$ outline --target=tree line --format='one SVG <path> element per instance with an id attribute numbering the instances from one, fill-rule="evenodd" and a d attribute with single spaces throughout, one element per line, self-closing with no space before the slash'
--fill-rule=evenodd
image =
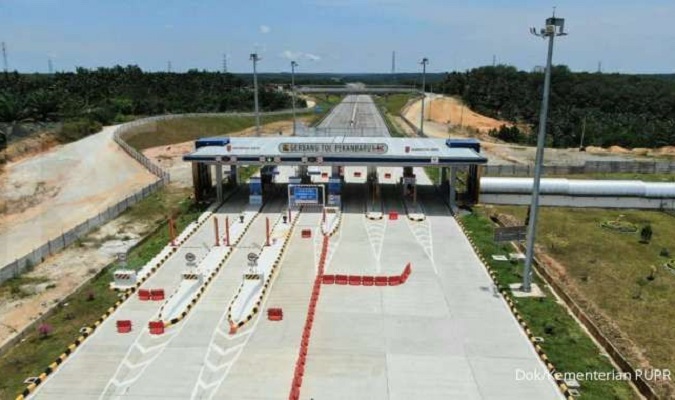
<path id="1" fill-rule="evenodd" d="M 656 147 L 675 144 L 675 80 L 670 76 L 587 73 L 573 73 L 565 66 L 555 66 L 552 70 L 550 104 L 547 125 L 547 143 L 554 147 L 579 147 L 584 130 L 584 145 L 605 146 L 617 145 L 625 147 Z M 477 112 L 516 123 L 529 125 L 535 133 L 538 127 L 544 76 L 542 72 L 531 72 L 519 71 L 511 66 L 499 65 L 476 68 L 465 72 L 448 73 L 442 85 L 443 93 L 461 96 L 467 105 Z M 536 135 L 513 128 L 504 127 L 491 133 L 505 140 L 522 143 L 536 143 Z"/>
<path id="2" fill-rule="evenodd" d="M 186 73 L 143 72 L 139 67 L 131 65 L 124 67 L 120 66 L 93 69 L 77 68 L 75 72 L 67 72 L 51 74 L 21 74 L 17 72 L 0 74 L 0 123 L 11 124 L 26 122 L 63 122 L 65 131 L 71 129 L 76 137 L 99 130 L 101 126 L 126 121 L 132 117 L 176 113 L 250 111 L 254 110 L 254 94 L 247 82 L 239 77 L 226 73 L 191 70 Z M 260 111 L 270 111 L 291 107 L 291 97 L 284 93 L 261 85 L 259 92 Z M 304 102 L 300 99 L 299 106 L 304 106 Z"/>

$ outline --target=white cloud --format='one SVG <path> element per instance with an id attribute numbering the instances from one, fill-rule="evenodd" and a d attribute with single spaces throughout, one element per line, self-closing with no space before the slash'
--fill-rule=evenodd
<path id="1" fill-rule="evenodd" d="M 265 25 L 260 25 L 259 29 L 260 33 L 265 34 L 269 33 L 271 30 L 271 28 L 269 26 Z"/>
<path id="2" fill-rule="evenodd" d="M 285 50 L 279 55 L 283 58 L 290 60 L 298 61 L 303 60 L 307 60 L 313 62 L 317 62 L 321 60 L 321 57 L 317 55 L 311 53 L 307 53 L 298 51 Z"/>
<path id="3" fill-rule="evenodd" d="M 305 53 L 304 56 L 308 60 L 316 62 L 321 60 L 321 57 L 317 55 L 310 53 Z"/>

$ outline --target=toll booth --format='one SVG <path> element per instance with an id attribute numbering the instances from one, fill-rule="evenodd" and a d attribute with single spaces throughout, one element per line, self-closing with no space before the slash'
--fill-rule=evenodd
<path id="1" fill-rule="evenodd" d="M 329 178 L 328 187 L 328 199 L 327 204 L 328 206 L 339 207 L 341 206 L 342 179 L 338 176 L 339 177 L 333 177 Z"/>
<path id="2" fill-rule="evenodd" d="M 263 194 L 262 181 L 260 177 L 251 177 L 249 180 L 249 204 L 256 205 L 261 205 L 263 202 Z"/>
<path id="3" fill-rule="evenodd" d="M 403 168 L 403 175 L 401 179 L 402 189 L 402 193 L 405 199 L 409 199 L 414 202 L 416 202 L 417 194 L 416 181 L 416 177 L 414 173 L 412 167 L 407 166 Z"/>

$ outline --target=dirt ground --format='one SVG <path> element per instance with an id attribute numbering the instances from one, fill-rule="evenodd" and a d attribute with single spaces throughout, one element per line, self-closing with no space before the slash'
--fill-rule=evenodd
<path id="1" fill-rule="evenodd" d="M 93 216 L 157 179 L 118 147 L 112 139 L 113 127 L 108 127 L 99 133 L 76 142 L 54 147 L 36 156 L 7 164 L 0 179 L 0 266 L 10 262 Z"/>
<path id="2" fill-rule="evenodd" d="M 182 157 L 186 154 L 194 151 L 194 141 L 189 141 L 166 146 L 159 146 L 143 150 L 143 154 L 152 160 L 166 171 L 170 172 L 172 184 L 181 187 L 192 187 L 192 172 L 190 163 L 183 162 Z M 261 125 L 261 132 L 262 136 L 277 136 L 281 130 L 283 136 L 289 136 L 292 132 L 292 121 L 279 121 L 272 123 Z M 228 134 L 228 136 L 251 136 L 255 134 L 255 128 L 253 127 L 242 131 Z M 298 118 L 298 122 L 307 122 L 311 117 Z"/>
<path id="3" fill-rule="evenodd" d="M 478 114 L 465 106 L 456 98 L 433 94 L 428 96 L 425 105 L 425 116 L 424 131 L 427 136 L 440 138 L 459 137 L 473 137 L 479 139 L 490 164 L 533 164 L 535 159 L 535 147 L 503 143 L 487 135 L 488 131 L 510 123 Z M 675 157 L 675 146 L 668 146 L 657 149 L 646 149 L 642 148 L 626 149 L 616 146 L 605 148 L 588 146 L 585 152 L 580 152 L 577 148 L 561 149 L 547 148 L 545 152 L 545 164 L 580 165 L 587 161 L 627 161 L 631 160 L 646 161 L 653 161 L 653 157 Z M 416 126 L 419 127 L 421 107 L 421 100 L 412 103 L 402 111 L 403 115 Z"/>
<path id="4" fill-rule="evenodd" d="M 116 253 L 126 251 L 152 229 L 151 225 L 122 216 L 104 225 L 84 238 L 79 245 L 71 246 L 38 266 L 32 271 L 22 276 L 28 278 L 37 278 L 45 282 L 37 284 L 29 284 L 21 286 L 23 296 L 17 297 L 5 296 L 0 299 L 0 343 L 3 343 L 36 319 L 61 299 L 67 296 L 88 278 L 95 274 L 115 259 Z"/>

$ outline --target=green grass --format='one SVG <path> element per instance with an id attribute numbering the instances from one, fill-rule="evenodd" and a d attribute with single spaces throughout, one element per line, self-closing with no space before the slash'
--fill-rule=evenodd
<path id="1" fill-rule="evenodd" d="M 35 332 L 29 333 L 24 341 L 17 344 L 0 358 L 0 370 L 2 374 L 0 381 L 0 399 L 12 398 L 26 387 L 22 382 L 27 376 L 37 376 L 67 348 L 79 335 L 79 329 L 96 321 L 105 311 L 117 301 L 117 293 L 108 289 L 115 266 L 110 266 L 97 275 L 80 290 L 66 299 L 68 305 L 60 308 L 44 322 L 54 327 L 50 337 L 42 338 Z M 169 241 L 168 230 L 164 226 L 149 235 L 149 238 L 129 253 L 128 263 L 131 268 L 139 268 L 157 254 Z M 163 189 L 142 201 L 131 210 L 129 214 L 148 212 L 163 215 L 163 209 L 173 208 L 171 201 L 176 199 L 177 194 Z M 178 202 L 176 208 L 180 215 L 177 219 L 177 226 L 180 231 L 199 216 L 202 209 L 185 200 Z M 156 212 L 155 205 L 160 211 Z"/>
<path id="2" fill-rule="evenodd" d="M 230 133 L 242 131 L 255 125 L 255 117 L 223 116 L 216 117 L 193 117 L 179 118 L 151 123 L 139 126 L 125 138 L 126 143 L 139 150 L 159 146 L 180 143 L 204 137 L 225 135 Z M 292 118 L 290 113 L 281 115 L 261 116 L 261 125 L 274 122 L 288 120 Z"/>
<path id="3" fill-rule="evenodd" d="M 431 181 L 434 185 L 438 184 L 438 181 L 440 177 L 440 172 L 438 168 L 436 167 L 424 167 L 424 170 L 426 174 Z"/>
<path id="4" fill-rule="evenodd" d="M 545 341 L 542 346 L 547 355 L 558 371 L 565 372 L 584 372 L 601 371 L 608 372 L 614 369 L 607 359 L 599 354 L 599 350 L 578 324 L 555 299 L 546 288 L 547 297 L 539 299 L 516 299 L 517 307 L 535 336 L 543 337 Z M 486 216 L 479 214 L 465 215 L 462 220 L 480 251 L 494 269 L 501 286 L 522 281 L 522 264 L 514 265 L 509 262 L 498 262 L 490 260 L 492 254 L 507 254 L 514 251 L 509 244 L 498 244 L 493 241 L 494 226 Z M 583 381 L 580 386 L 583 399 L 637 399 L 638 397 L 632 390 L 628 383 L 620 381 Z M 540 280 L 535 276 L 535 281 L 543 287 Z"/>
<path id="5" fill-rule="evenodd" d="M 394 120 L 394 117 L 399 116 L 401 110 L 414 95 L 408 94 L 394 94 L 396 95 L 380 96 L 375 97 L 375 101 L 382 111 L 388 128 L 392 137 L 405 137 L 407 136 Z"/>
<path id="6" fill-rule="evenodd" d="M 675 370 L 675 291 L 675 275 L 662 268 L 667 259 L 660 256 L 661 249 L 668 248 L 672 258 L 675 253 L 675 217 L 656 211 L 590 209 L 545 207 L 541 209 L 538 228 L 538 243 L 550 255 L 565 266 L 566 275 L 579 290 L 633 340 L 655 368 L 667 368 Z M 649 223 L 653 230 L 653 236 L 649 244 L 640 243 L 639 231 L 635 233 L 621 233 L 604 229 L 599 225 L 605 221 L 616 220 L 621 215 L 623 220 L 637 225 L 638 230 Z M 522 220 L 526 213 L 526 207 L 495 207 L 493 211 L 515 216 Z M 646 280 L 651 272 L 651 266 L 657 266 L 656 278 L 652 281 Z"/>

